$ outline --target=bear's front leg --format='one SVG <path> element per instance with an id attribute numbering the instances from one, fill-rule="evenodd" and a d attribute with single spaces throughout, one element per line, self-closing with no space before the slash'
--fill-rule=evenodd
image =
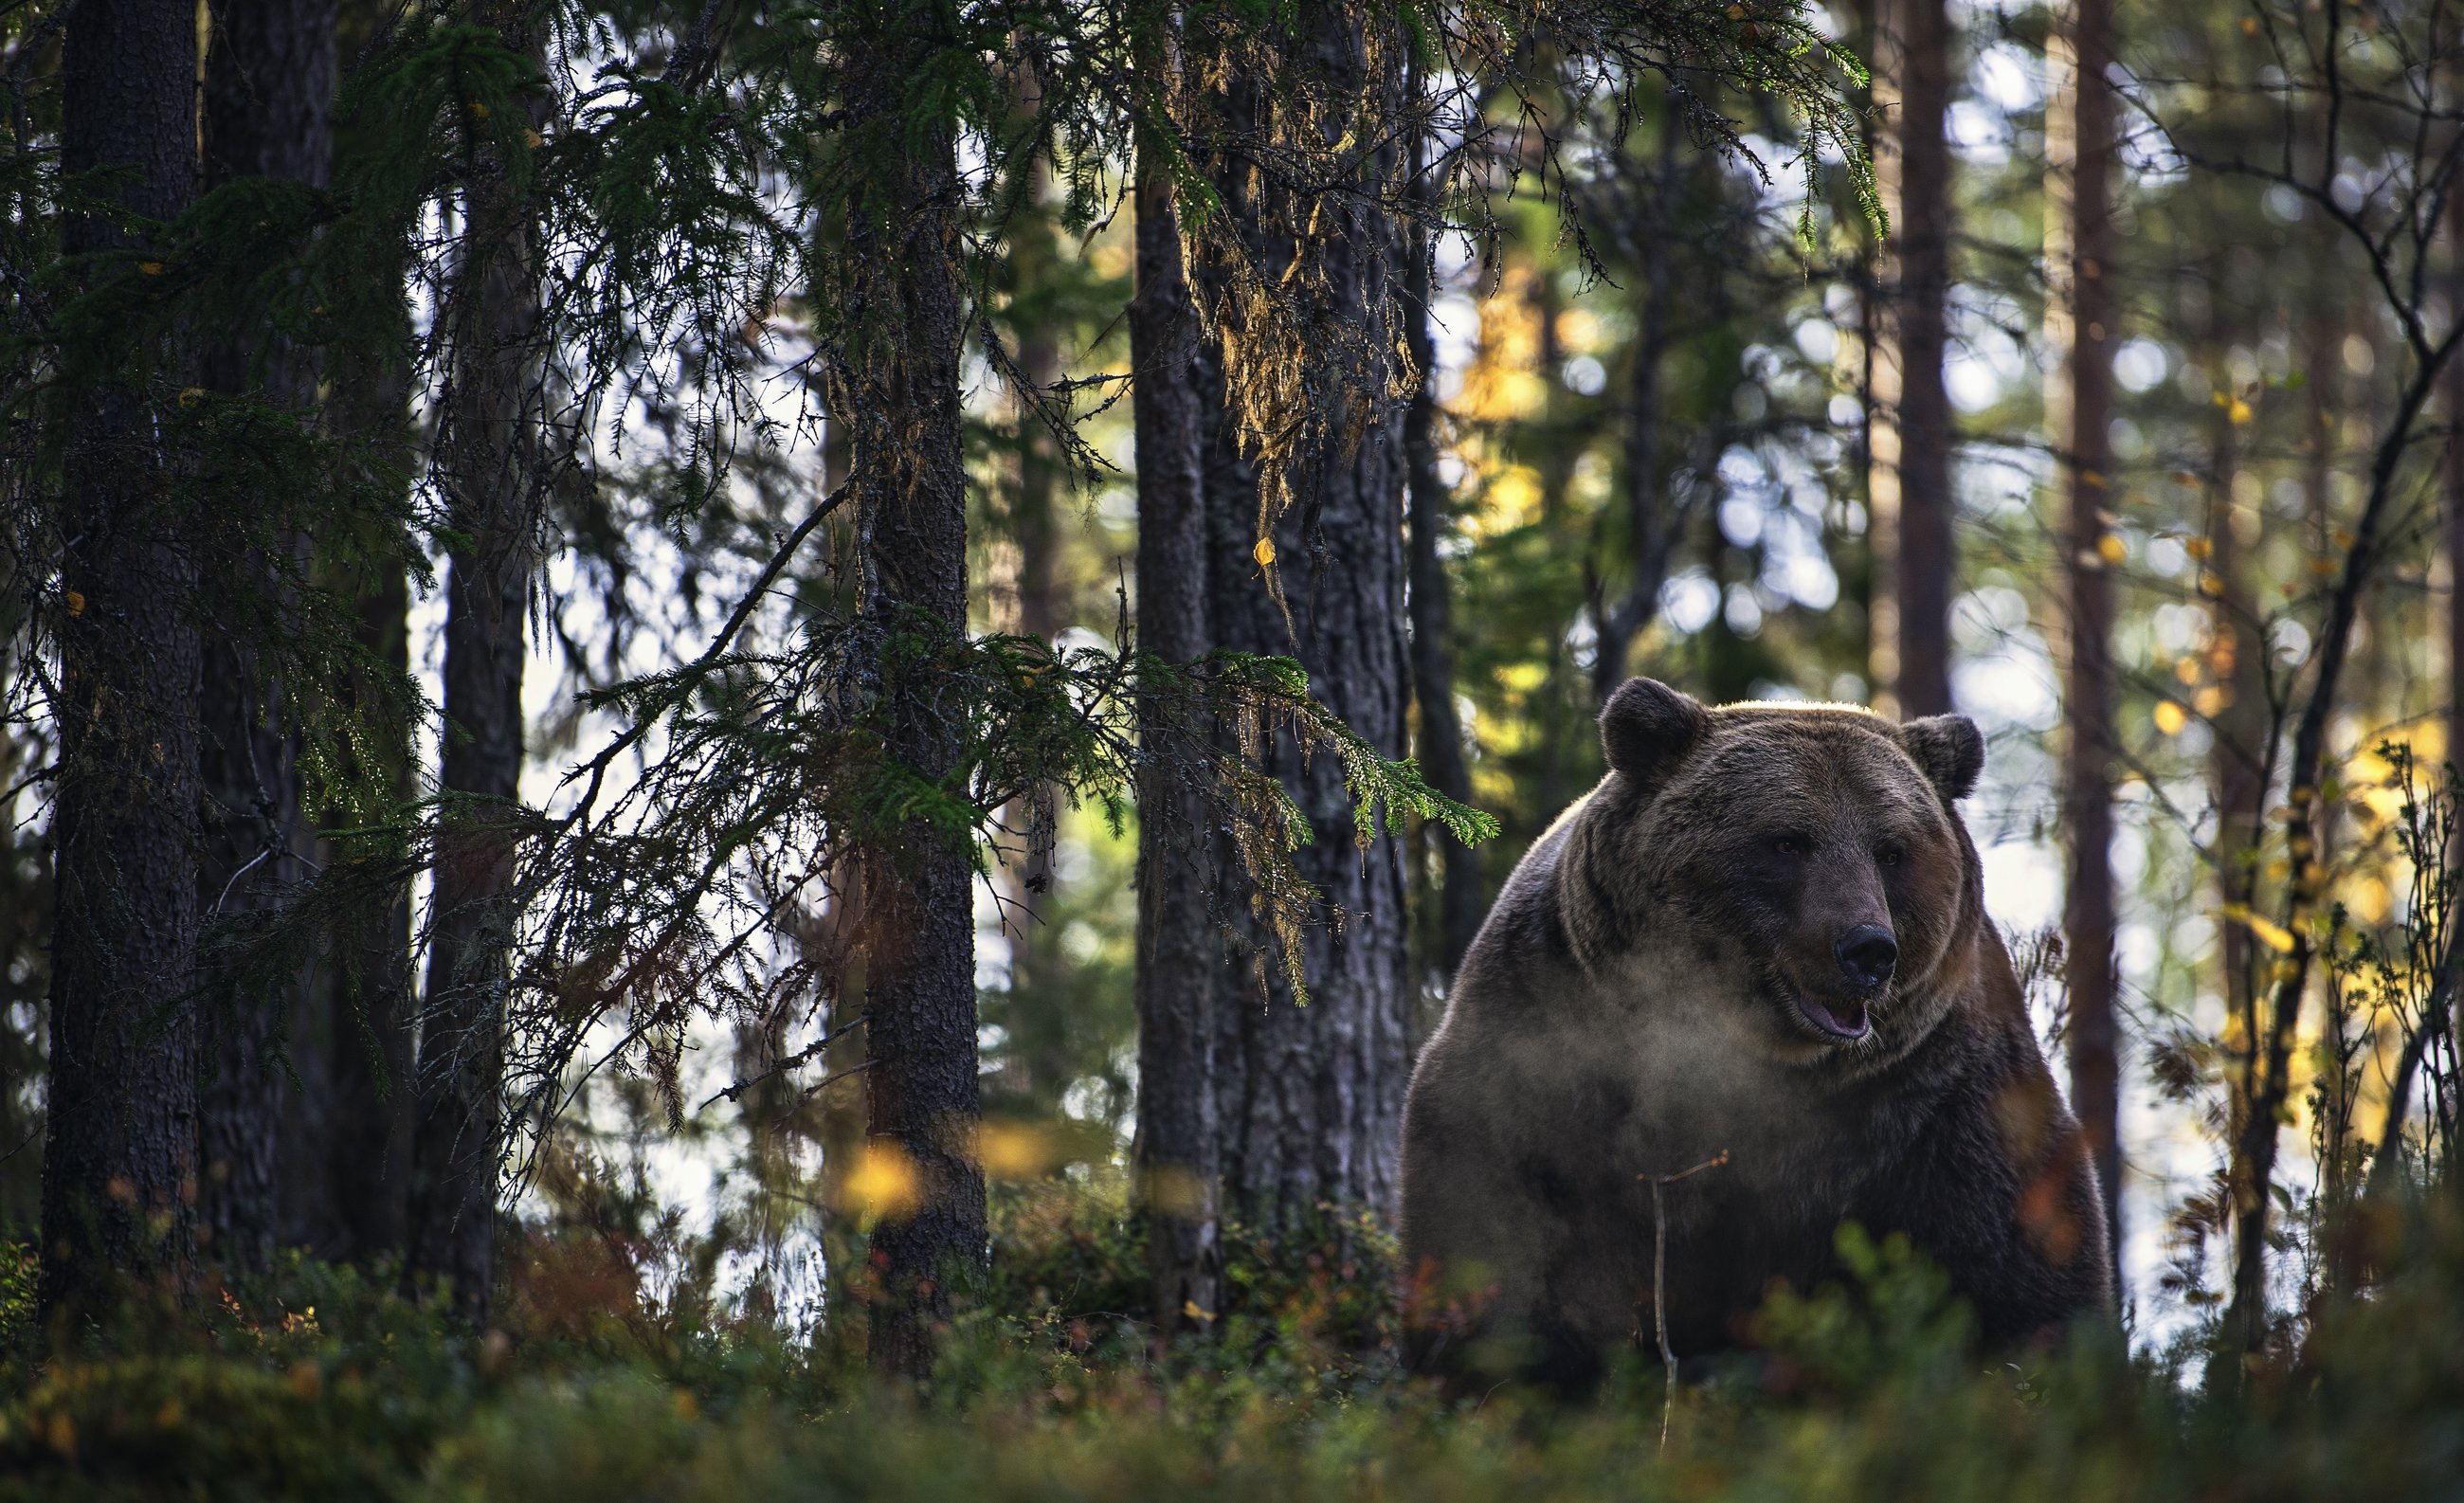
<path id="1" fill-rule="evenodd" d="M 2007 1056 L 1952 1083 L 1916 1131 L 1906 1152 L 1881 1174 L 1859 1205 L 1859 1219 L 1879 1237 L 1897 1230 L 1946 1271 L 1956 1293 L 1972 1302 L 1986 1343 L 2002 1347 L 2048 1336 L 2082 1316 L 2109 1322 L 2115 1317 L 2115 1279 L 2102 1200 L 2079 1125 L 2063 1105 L 2041 1060 Z"/>

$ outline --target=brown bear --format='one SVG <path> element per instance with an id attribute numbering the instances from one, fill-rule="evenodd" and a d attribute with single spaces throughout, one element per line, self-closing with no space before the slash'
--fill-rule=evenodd
<path id="1" fill-rule="evenodd" d="M 1725 1163 L 1665 1186 L 1667 1329 L 1679 1355 L 1736 1346 L 1772 1280 L 1809 1287 L 1832 1273 L 1837 1228 L 1851 1218 L 1879 1237 L 1900 1232 L 1945 1270 L 1991 1343 L 2016 1341 L 2112 1305 L 2113 1274 L 2096 1173 L 2035 1039 L 2008 951 L 1984 908 L 1979 860 L 1955 807 L 1980 773 L 1984 742 L 1971 720 L 1944 715 L 1898 725 L 1857 707 L 1758 702 L 1709 709 L 1661 683 L 1636 677 L 1617 690 L 1599 719 L 1609 773 L 1545 833 L 1513 872 L 1464 961 L 1410 1084 L 1403 1137 L 1402 1245 L 1417 1280 L 1423 1359 L 1460 1362 L 1468 1349 L 1580 1386 L 1619 1345 L 1654 1341 L 1652 1178 L 1727 1155 Z"/>

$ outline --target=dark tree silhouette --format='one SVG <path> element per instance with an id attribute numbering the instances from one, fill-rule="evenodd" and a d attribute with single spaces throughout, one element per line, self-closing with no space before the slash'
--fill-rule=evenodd
<path id="1" fill-rule="evenodd" d="M 194 619 L 195 569 L 181 528 L 180 475 L 161 434 L 174 424 L 185 352 L 151 341 L 84 392 L 66 453 L 60 502 L 64 552 L 56 626 L 60 679 L 52 707 L 59 751 L 53 829 L 56 907 L 52 936 L 51 1051 L 42 1205 L 41 1299 L 47 1325 L 99 1315 L 124 1280 L 185 1279 L 192 1257 L 197 1176 L 197 1028 L 190 992 L 195 960 L 200 650 Z M 195 8 L 164 0 L 93 0 L 68 15 L 64 43 L 60 147 L 62 170 L 141 218 L 128 229 L 95 211 L 71 215 L 63 239 L 90 289 L 146 283 L 170 274 L 144 222 L 170 221 L 195 195 Z"/>

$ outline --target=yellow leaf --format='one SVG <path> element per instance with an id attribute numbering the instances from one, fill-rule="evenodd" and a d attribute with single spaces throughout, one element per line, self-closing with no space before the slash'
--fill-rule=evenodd
<path id="1" fill-rule="evenodd" d="M 165 263 L 150 260 L 140 263 L 139 268 L 141 274 L 149 276 L 161 276 L 165 270 Z"/>
<path id="2" fill-rule="evenodd" d="M 2209 539 L 2202 537 L 2192 537 L 2185 540 L 2183 544 L 2185 551 L 2190 558 L 2203 561 L 2211 557 L 2213 551 L 2212 544 Z"/>
<path id="3" fill-rule="evenodd" d="M 191 387 L 183 389 L 178 396 L 178 405 L 185 409 L 194 407 L 205 398 L 206 393 L 202 387 Z"/>
<path id="4" fill-rule="evenodd" d="M 2236 426 L 2245 425 L 2252 421 L 2254 414 L 2250 403 L 2238 397 L 2232 399 L 2227 408 L 2227 414 L 2230 422 Z"/>
<path id="5" fill-rule="evenodd" d="M 2234 903 L 2224 906 L 2220 915 L 2229 920 L 2242 924 L 2260 941 L 2279 953 L 2290 953 L 2296 946 L 2295 937 L 2290 931 L 2256 914 L 2245 904 Z"/>
<path id="6" fill-rule="evenodd" d="M 2169 698 L 2157 702 L 2152 711 L 2154 722 L 2159 730 L 2167 736 L 2173 736 L 2181 732 L 2187 724 L 2187 715 L 2182 706 Z"/>
<path id="7" fill-rule="evenodd" d="M 2177 679 L 2186 686 L 2195 684 L 2199 676 L 2200 667 L 2198 660 L 2192 657 L 2185 657 L 2175 664 L 2174 673 Z"/>
<path id="8" fill-rule="evenodd" d="M 2109 533 L 2101 537 L 2097 543 L 2097 551 L 2106 564 L 2116 565 L 2123 564 L 2127 556 L 2126 546 L 2123 540 Z"/>
<path id="9" fill-rule="evenodd" d="M 525 129 L 525 138 L 527 144 L 534 149 L 541 148 L 544 144 L 544 139 L 537 129 Z"/>
<path id="10" fill-rule="evenodd" d="M 63 599 L 69 615 L 73 617 L 81 615 L 86 606 L 86 597 L 79 591 L 73 589 L 63 591 Z"/>
<path id="11" fill-rule="evenodd" d="M 1215 1313 L 1201 1309 L 1194 1300 L 1185 1300 L 1183 1314 L 1188 1318 L 1200 1321 L 1213 1321 L 1216 1317 Z"/>
<path id="12" fill-rule="evenodd" d="M 2230 706 L 2232 699 L 2230 689 L 2220 685 L 2211 685 L 2199 691 L 2193 701 L 2193 707 L 2204 717 L 2212 718 Z"/>
<path id="13" fill-rule="evenodd" d="M 1252 555 L 1261 566 L 1269 566 L 1274 564 L 1277 554 L 1273 540 L 1262 537 L 1257 542 Z"/>
<path id="14" fill-rule="evenodd" d="M 478 119 L 484 120 L 489 118 L 491 112 L 489 106 L 482 101 L 473 100 L 469 105 L 472 114 Z"/>

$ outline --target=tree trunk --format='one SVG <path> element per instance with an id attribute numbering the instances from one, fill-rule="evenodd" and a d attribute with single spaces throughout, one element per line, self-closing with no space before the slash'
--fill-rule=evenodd
<path id="1" fill-rule="evenodd" d="M 1905 718 L 1948 712 L 1950 705 L 1947 621 L 1951 567 L 1950 421 L 1943 371 L 1950 227 L 1950 160 L 1944 130 L 1949 93 L 1949 27 L 1944 0 L 1881 0 L 1873 93 L 1888 121 L 1875 166 L 1892 234 L 1885 253 L 1870 419 L 1872 542 L 1874 561 L 1872 675 L 1878 708 Z"/>
<path id="2" fill-rule="evenodd" d="M 957 210 L 962 191 L 948 125 L 914 123 L 907 100 L 923 55 L 913 6 L 869 8 L 871 66 L 849 75 L 845 127 L 883 190 L 856 197 L 837 275 L 838 332 L 825 378 L 829 418 L 844 425 L 861 544 L 862 614 L 892 642 L 885 658 L 889 754 L 919 776 L 938 780 L 954 766 L 963 716 L 950 704 L 938 662 L 961 650 L 966 608 L 965 484 L 959 375 L 964 311 Z M 919 1380 L 927 1374 L 953 1281 L 979 1281 L 988 1266 L 985 1187 L 972 1141 L 979 1112 L 970 859 L 917 822 L 864 852 L 862 937 L 868 1003 L 868 1147 L 913 1169 L 916 1202 L 905 1214 L 883 1217 L 872 1233 L 870 1357 L 877 1370 Z"/>
<path id="3" fill-rule="evenodd" d="M 1065 376 L 1055 332 L 1061 311 L 1039 298 L 1056 284 L 1060 270 L 1060 238 L 1045 202 L 1049 171 L 1040 155 L 1029 166 L 1031 183 L 1008 235 L 1014 298 L 1026 304 L 1018 335 L 1017 366 L 1037 396 L 1019 405 L 1016 487 L 1006 523 L 1018 555 L 1014 579 L 1015 615 L 1007 629 L 1050 644 L 1065 625 L 1065 596 L 1060 566 L 1064 536 L 1055 505 L 1065 478 L 1058 442 L 1045 413 L 1047 403 L 1068 409 L 1071 398 L 1055 390 Z M 1032 1000 L 1057 975 L 1056 936 L 1042 911 L 1053 881 L 1058 789 L 1047 786 L 1013 805 L 1009 819 L 1023 822 L 1022 860 L 1005 868 L 1010 889 L 1004 921 L 1010 950 L 1009 987 L 1013 995 Z M 1067 1086 L 1067 1070 L 1048 1068 L 1047 1054 L 1014 1030 L 997 1079 L 1010 1103 L 1043 1114 L 1055 1110 L 1045 1102 Z M 1042 101 L 1031 83 L 1022 91 L 1021 114 L 1029 117 Z"/>
<path id="4" fill-rule="evenodd" d="M 399 884 L 341 917 L 329 938 L 328 958 L 307 986 L 294 1038 L 302 1089 L 294 1094 L 283 1171 L 286 1236 L 325 1258 L 368 1266 L 406 1249 L 415 1076 L 410 989 L 412 923 L 409 888 Z M 396 674 L 407 674 L 407 579 L 396 570 L 361 600 L 359 644 Z M 412 751 L 407 743 L 381 741 L 391 717 L 371 716 L 367 742 L 387 763 L 383 775 L 398 800 L 408 801 L 414 790 Z M 402 386 L 391 383 L 392 404 L 372 408 L 402 427 Z M 359 406 L 346 395 L 348 375 L 338 378 L 336 407 L 346 415 Z M 328 845 L 326 862 L 346 857 Z"/>
<path id="5" fill-rule="evenodd" d="M 1650 178 L 1634 186 L 1656 202 L 1638 206 L 1634 249 L 1642 265 L 1643 292 L 1624 415 L 1623 485 L 1632 578 L 1622 598 L 1613 607 L 1595 606 L 1599 635 L 1592 686 L 1595 703 L 1603 707 L 1627 676 L 1634 645 L 1655 619 L 1677 539 L 1662 496 L 1660 453 L 1664 402 L 1661 381 L 1668 342 L 1674 278 L 1671 255 L 1656 254 L 1650 238 L 1664 232 L 1658 220 L 1679 190 L 1678 146 L 1683 136 L 1673 120 L 1661 122 L 1658 166 Z"/>
<path id="6" fill-rule="evenodd" d="M 2049 116 L 2048 264 L 2055 293 L 2048 305 L 2047 342 L 2064 360 L 2059 379 L 2049 387 L 2048 427 L 2064 462 L 2069 599 L 2064 807 L 2070 834 L 2065 926 L 2072 1100 L 2098 1172 L 2117 1265 L 2121 1239 L 2119 1115 L 2120 1052 L 2115 993 L 2112 775 L 2114 693 L 2110 654 L 2113 609 L 2111 570 L 2102 551 L 2110 504 L 2111 313 L 2103 276 L 2111 242 L 2108 164 L 2114 149 L 2111 98 L 2103 78 L 2110 52 L 2111 0 L 2074 0 L 2066 27 L 2057 28 L 2049 49 L 2058 88 Z"/>
<path id="7" fill-rule="evenodd" d="M 1304 952 L 1308 1006 L 1295 1005 L 1266 935 L 1247 934 L 1249 965 L 1223 967 L 1214 1062 L 1226 1212 L 1251 1228 L 1281 1233 L 1328 1207 L 1391 1217 L 1397 1205 L 1401 1104 L 1409 1068 L 1410 988 L 1399 840 L 1388 832 L 1364 850 L 1355 844 L 1351 801 L 1334 756 L 1302 761 L 1287 737 L 1267 745 L 1267 759 L 1315 833 L 1294 860 L 1325 898 Z M 1258 479 L 1238 453 L 1229 421 L 1218 421 L 1206 453 L 1210 620 L 1219 647 L 1297 656 L 1309 674 L 1311 694 L 1384 755 L 1402 755 L 1409 691 L 1401 527 L 1404 485 L 1400 413 L 1385 413 L 1348 442 L 1330 439 L 1296 488 L 1309 501 L 1286 514 L 1275 532 L 1291 627 L 1252 563 L 1259 508 Z M 1321 232 L 1308 252 L 1322 258 L 1339 316 L 1366 320 L 1399 252 L 1392 219 L 1363 197 L 1331 195 L 1311 209 Z M 1255 221 L 1255 199 L 1238 173 L 1218 172 L 1227 212 Z M 1223 414 L 1221 355 L 1201 362 L 1209 413 Z M 1337 50 L 1359 43 L 1338 36 L 1323 44 Z M 1333 67 L 1360 66 L 1356 50 Z"/>
<path id="8" fill-rule="evenodd" d="M 449 387 L 435 445 L 437 474 L 460 544 L 448 554 L 441 785 L 447 803 L 436 849 L 410 1183 L 408 1272 L 418 1284 L 450 1283 L 455 1312 L 477 1325 L 487 1318 L 494 1272 L 495 1205 L 499 1179 L 504 1012 L 510 975 L 514 836 L 524 733 L 521 696 L 528 608 L 545 481 L 539 291 L 530 207 L 494 148 L 479 148 L 471 165 L 461 258 L 451 296 Z"/>
<path id="9" fill-rule="evenodd" d="M 58 695 L 53 704 L 59 762 L 52 829 L 55 875 L 47 1149 L 43 1174 L 40 1301 L 47 1328 L 67 1336 L 75 1319 L 103 1315 L 126 1284 L 164 1283 L 184 1293 L 193 1255 L 198 1035 L 190 990 L 195 966 L 200 647 L 192 614 L 196 574 L 180 527 L 179 478 L 160 438 L 176 421 L 165 409 L 179 387 L 180 352 L 158 349 L 79 397 L 62 474 Z M 167 221 L 190 206 L 196 187 L 194 6 L 162 0 L 89 0 L 69 15 L 64 44 L 60 166 L 72 178 L 120 168 L 101 188 L 137 215 Z M 147 239 L 97 216 L 71 216 L 63 248 L 71 256 L 144 249 Z"/>
<path id="10" fill-rule="evenodd" d="M 197 894 L 208 924 L 279 910 L 305 872 L 297 737 L 279 722 L 276 686 L 265 680 L 254 643 L 216 630 L 203 643 L 205 694 L 201 744 L 205 820 Z M 284 1067 L 273 1056 L 297 1000 L 296 982 L 233 957 L 240 968 L 210 965 L 211 1071 L 201 1092 L 202 1239 L 224 1266 L 244 1272 L 263 1269 L 281 1229 L 279 1159 L 286 1094 Z M 326 185 L 331 167 L 337 0 L 223 0 L 214 6 L 206 78 L 204 165 L 207 188 L 252 177 Z M 316 402 L 320 361 L 278 333 L 207 349 L 201 365 L 205 386 L 227 395 L 256 394 L 272 406 L 302 410 Z M 287 587 L 274 561 L 258 558 L 243 562 L 239 588 L 262 596 L 263 620 L 276 619 Z"/>
<path id="11" fill-rule="evenodd" d="M 1139 1028 L 1136 1172 L 1147 1225 L 1156 1328 L 1163 1337 L 1184 1327 L 1206 1332 L 1222 1308 L 1217 1112 L 1208 1056 L 1214 1025 L 1210 978 L 1221 966 L 1210 909 L 1208 847 L 1213 830 L 1199 786 L 1202 728 L 1175 724 L 1143 696 L 1140 702 L 1139 917 L 1135 987 Z M 1141 651 L 1168 663 L 1186 664 L 1205 654 L 1208 644 L 1206 519 L 1200 476 L 1201 409 L 1191 368 L 1198 350 L 1198 327 L 1185 277 L 1172 180 L 1142 159 L 1135 188 L 1136 290 L 1130 311 L 1138 486 L 1137 625 Z"/>
<path id="12" fill-rule="evenodd" d="M 2211 763 L 2218 825 L 2213 849 L 2219 906 L 2248 905 L 2255 896 L 2252 836 L 2261 829 L 2270 740 L 2277 731 L 2266 710 L 2261 616 L 2243 585 L 2231 480 L 2238 460 L 2233 423 L 2225 409 L 2213 410 L 2211 482 L 2216 491 L 2206 534 L 2209 555 L 2202 567 L 2211 579 L 2210 665 L 2230 701 L 2213 719 Z M 2253 1010 L 2261 984 L 2253 963 L 2262 956 L 2245 926 L 2228 921 L 2218 927 L 2218 951 L 2228 1018 L 2239 1020 L 2245 1040 L 2257 1037 Z M 2223 368 L 2219 358 L 2209 363 L 2209 368 Z"/>
<path id="13" fill-rule="evenodd" d="M 1470 798 L 1464 734 L 1454 699 L 1450 583 L 1439 544 L 1450 528 L 1450 495 L 1439 475 L 1437 436 L 1438 409 L 1433 388 L 1436 355 L 1431 326 L 1432 279 L 1430 221 L 1439 210 L 1425 172 L 1413 178 L 1419 221 L 1413 229 L 1403 270 L 1405 315 L 1416 379 L 1402 431 L 1409 492 L 1409 607 L 1411 663 L 1419 727 L 1414 748 L 1430 785 L 1447 798 L 1467 806 Z M 1449 984 L 1484 918 L 1484 885 L 1477 852 L 1433 820 L 1423 828 L 1441 867 L 1437 961 L 1441 983 Z M 1622 644 L 1614 650 L 1604 628 L 1599 652 L 1622 657 Z"/>
<path id="14" fill-rule="evenodd" d="M 2443 542 L 2448 585 L 2446 638 L 2449 695 L 2445 761 L 2464 766 L 2464 362 L 2455 362 L 2446 372 L 2446 405 L 2451 432 L 2442 466 L 2444 511 Z M 2451 193 L 2447 202 L 2451 254 L 2464 258 L 2464 194 Z M 2458 276 L 2455 292 L 2464 293 L 2464 276 Z M 2464 850 L 2457 851 L 2454 858 L 2464 862 Z"/>

